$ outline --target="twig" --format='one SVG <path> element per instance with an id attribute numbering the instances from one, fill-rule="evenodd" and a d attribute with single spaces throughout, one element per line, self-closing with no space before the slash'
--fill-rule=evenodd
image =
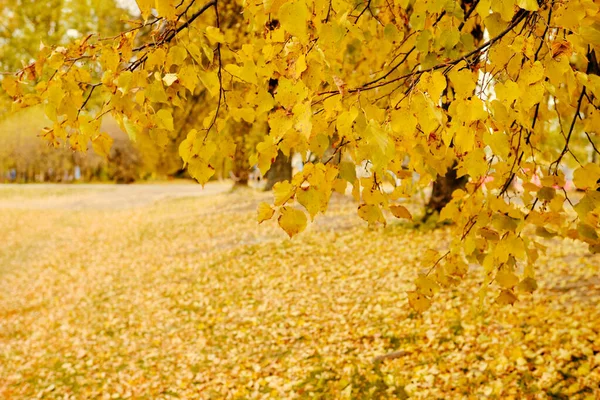
<path id="1" fill-rule="evenodd" d="M 355 24 L 357 23 L 360 18 L 365 12 L 366 10 L 370 8 L 371 0 L 368 0 L 367 4 L 363 10 L 361 12 L 356 18 L 355 20 Z"/>
<path id="2" fill-rule="evenodd" d="M 566 138 L 564 147 L 559 156 L 555 161 L 550 164 L 550 170 L 552 167 L 552 165 L 555 165 L 555 174 L 556 174 L 561 161 L 564 156 L 569 150 L 569 145 L 570 139 L 574 130 L 575 125 L 576 121 L 579 116 L 580 111 L 583 99 L 585 95 L 586 87 L 584 86 L 578 100 L 576 111 L 571 124 L 568 134 Z"/>
<path id="3" fill-rule="evenodd" d="M 373 363 L 379 363 L 385 360 L 390 360 L 399 358 L 411 354 L 408 352 L 404 351 L 400 350 L 402 351 L 397 351 L 390 353 L 382 355 L 377 356 L 373 359 Z"/>
<path id="4" fill-rule="evenodd" d="M 81 111 L 82 111 L 89 101 L 94 91 L 97 86 L 101 85 L 101 83 L 97 83 L 89 86 L 91 86 L 91 88 L 86 98 L 79 109 L 78 110 L 77 115 L 78 117 Z"/>
<path id="5" fill-rule="evenodd" d="M 432 266 L 425 275 L 428 276 L 439 263 L 450 254 L 450 251 L 448 251 L 438 259 Z"/>
<path id="6" fill-rule="evenodd" d="M 216 0 L 213 0 L 203 6 L 197 11 L 184 23 L 174 30 L 163 39 L 158 42 L 154 43 L 148 43 L 133 49 L 134 53 L 149 47 L 157 47 L 170 42 L 175 37 L 183 30 L 185 29 L 207 10 L 211 7 L 215 6 L 217 2 Z"/>
<path id="7" fill-rule="evenodd" d="M 218 59 L 218 67 L 217 74 L 219 82 L 219 93 L 218 102 L 214 117 L 211 122 L 206 131 L 203 141 L 207 141 L 206 140 L 210 131 L 216 123 L 217 118 L 220 110 L 222 99 L 224 92 L 222 80 L 222 65 L 221 48 L 221 44 L 217 42 L 217 46 L 216 50 Z M 216 27 L 220 29 L 220 22 L 218 10 L 218 1 L 216 0 L 213 3 L 215 11 L 216 19 Z"/>

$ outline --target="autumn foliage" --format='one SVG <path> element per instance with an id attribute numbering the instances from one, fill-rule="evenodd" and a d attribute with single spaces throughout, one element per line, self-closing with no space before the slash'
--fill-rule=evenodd
<path id="1" fill-rule="evenodd" d="M 265 175 L 278 154 L 300 153 L 307 163 L 292 179 L 275 185 L 273 202 L 259 205 L 258 222 L 275 218 L 290 238 L 302 232 L 308 223 L 327 210 L 332 193 L 350 191 L 357 202 L 357 215 L 372 226 L 386 223 L 389 218 L 413 219 L 402 203 L 454 167 L 457 176 L 468 179 L 439 213 L 439 221 L 453 221 L 453 239 L 445 252 L 429 251 L 422 256 L 427 267 L 415 280 L 416 289 L 409 293 L 409 303 L 420 312 L 427 309 L 439 288 L 454 285 L 468 273 L 469 262 L 483 265 L 482 291 L 494 283 L 497 303 L 514 304 L 518 291 L 531 292 L 537 287 L 535 264 L 544 248 L 537 237 L 565 237 L 588 243 L 590 252 L 599 252 L 600 168 L 597 162 L 600 108 L 600 5 L 592 0 L 490 0 L 382 1 L 305 0 L 249 2 L 138 0 L 140 20 L 126 21 L 127 29 L 116 37 L 87 36 L 64 47 L 43 47 L 36 60 L 14 75 L 4 75 L 2 85 L 16 109 L 41 104 L 52 123 L 42 135 L 51 144 L 85 152 L 90 144 L 101 156 L 109 153 L 113 139 L 100 129 L 101 117 L 110 112 L 133 141 L 143 131 L 158 143 L 166 144 L 176 133 L 175 113 L 193 96 L 203 92 L 208 108 L 178 148 L 187 171 L 203 185 L 215 174 L 215 165 L 237 153 L 229 128 L 240 121 L 268 126 L 249 158 Z M 580 192 L 576 195 L 566 189 L 571 181 Z M 574 168 L 573 178 L 564 172 Z"/>

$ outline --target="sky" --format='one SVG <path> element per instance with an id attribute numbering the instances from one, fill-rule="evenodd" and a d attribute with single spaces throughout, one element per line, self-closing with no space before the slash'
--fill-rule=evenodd
<path id="1" fill-rule="evenodd" d="M 132 13 L 137 14 L 139 13 L 139 9 L 137 5 L 135 0 L 116 0 L 117 3 L 124 8 L 125 8 L 129 9 Z"/>

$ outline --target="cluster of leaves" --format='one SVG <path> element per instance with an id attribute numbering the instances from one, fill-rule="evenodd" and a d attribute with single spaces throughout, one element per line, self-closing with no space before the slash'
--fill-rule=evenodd
<path id="1" fill-rule="evenodd" d="M 412 196 L 455 165 L 459 176 L 468 176 L 469 184 L 453 193 L 452 201 L 441 212 L 440 219 L 455 222 L 455 235 L 446 254 L 430 254 L 431 270 L 419 278 L 410 303 L 419 310 L 427 309 L 438 287 L 455 284 L 466 272 L 467 262 L 480 263 L 486 270 L 485 286 L 495 280 L 503 287 L 498 302 L 514 303 L 517 285 L 532 290 L 536 287 L 534 267 L 541 247 L 537 239 L 522 235 L 525 225 L 536 225 L 538 235 L 576 238 L 589 244 L 591 251 L 600 251 L 599 226 L 600 194 L 596 191 L 600 177 L 600 166 L 586 161 L 598 150 L 600 80 L 597 54 L 600 49 L 600 6 L 592 0 L 482 0 L 382 1 L 309 0 L 246 2 L 138 0 L 143 20 L 112 41 L 91 36 L 65 47 L 43 49 L 37 60 L 14 77 L 5 77 L 1 84 L 19 107 L 42 103 L 54 124 L 44 134 L 52 144 L 67 142 L 73 149 L 85 149 L 89 141 L 100 154 L 107 153 L 111 139 L 99 131 L 99 117 L 110 111 L 133 140 L 144 129 L 160 144 L 174 134 L 173 110 L 183 106 L 189 96 L 203 90 L 212 109 L 181 145 L 180 153 L 191 175 L 204 185 L 214 173 L 217 157 L 234 157 L 235 145 L 224 132 L 231 121 L 268 124 L 269 129 L 250 160 L 266 173 L 279 151 L 317 158 L 304 171 L 277 187 L 274 207 L 260 205 L 259 221 L 278 215 L 279 225 L 291 236 L 305 229 L 306 212 L 293 206 L 297 201 L 311 217 L 325 210 L 332 191 L 344 191 L 348 181 L 359 204 L 358 215 L 370 224 L 385 224 L 386 210 L 399 217 L 410 217 L 398 200 Z M 563 165 L 575 166 L 575 186 L 586 194 L 575 204 L 568 196 Z M 93 93 L 102 97 L 101 108 L 92 114 L 86 107 Z M 152 38 L 141 43 L 136 33 L 150 25 L 154 28 Z M 366 178 L 351 177 L 355 166 L 365 170 Z M 517 179 L 524 182 L 522 189 L 514 190 L 509 185 Z M 91 72 L 102 71 L 98 81 L 93 81 Z M 333 148 L 333 157 L 324 157 L 328 147 Z"/>
<path id="2" fill-rule="evenodd" d="M 140 207 L 139 200 L 156 199 L 175 193 L 204 195 L 219 185 L 209 183 L 204 192 L 193 186 L 91 186 L 0 188 L 0 241 L 3 245 L 0 263 L 0 397 L 10 399 L 119 398 L 280 399 L 303 398 L 346 399 L 396 399 L 513 398 L 598 399 L 600 378 L 600 290 L 599 273 L 600 255 L 590 255 L 583 244 L 555 238 L 542 240 L 549 252 L 540 256 L 540 290 L 513 306 L 490 306 L 495 294 L 488 293 L 481 308 L 473 303 L 480 289 L 481 271 L 474 271 L 454 289 L 441 292 L 429 311 L 419 314 L 404 306 L 415 269 L 427 268 L 420 256 L 430 248 L 444 249 L 453 235 L 449 228 L 426 231 L 390 224 L 384 229 L 366 229 L 356 216 L 354 203 L 334 194 L 330 200 L 330 210 L 291 242 L 272 220 L 258 228 L 253 218 L 257 205 L 271 195 L 243 190 L 227 194 L 164 201 Z"/>
<path id="3" fill-rule="evenodd" d="M 274 198 L 274 206 L 278 207 L 279 216 L 278 221 L 281 228 L 291 237 L 301 232 L 306 228 L 307 220 L 305 213 L 299 209 L 289 206 L 294 200 L 304 207 L 312 220 L 319 213 L 323 213 L 327 210 L 330 198 L 333 192 L 345 194 L 348 182 L 357 182 L 356 172 L 352 163 L 344 162 L 336 166 L 331 164 L 313 163 L 305 164 L 302 171 L 294 176 L 291 182 L 286 181 L 275 184 L 273 188 Z M 371 178 L 362 178 L 363 187 L 367 187 L 367 183 L 372 183 L 371 188 L 362 191 L 362 196 L 364 203 L 358 209 L 359 216 L 372 224 L 379 222 L 385 223 L 385 219 L 378 204 L 387 203 L 387 198 L 383 196 Z M 263 202 L 258 207 L 258 222 L 261 223 L 272 218 L 276 211 L 267 203 Z M 388 207 L 397 218 L 413 219 L 410 213 L 403 205 L 392 205 Z M 353 193 L 356 200 L 360 199 L 361 193 L 356 190 L 360 187 L 355 183 Z"/>

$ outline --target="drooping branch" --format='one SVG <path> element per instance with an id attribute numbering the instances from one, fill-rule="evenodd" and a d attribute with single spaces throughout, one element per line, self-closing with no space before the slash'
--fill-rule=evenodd
<path id="1" fill-rule="evenodd" d="M 586 87 L 584 86 L 580 95 L 578 101 L 574 117 L 573 118 L 566 138 L 565 140 L 565 144 L 559 156 L 555 161 L 551 163 L 549 168 L 551 169 L 553 165 L 555 165 L 555 169 L 554 173 L 557 174 L 560 163 L 565 154 L 569 151 L 569 143 L 573 133 L 576 122 L 579 117 L 580 112 L 583 99 L 586 91 Z"/>
<path id="2" fill-rule="evenodd" d="M 137 47 L 132 50 L 135 52 L 140 51 L 150 47 L 158 47 L 168 43 L 174 39 L 180 32 L 187 28 L 199 17 L 206 11 L 210 8 L 216 5 L 217 1 L 213 0 L 203 6 L 197 11 L 184 23 L 175 29 L 171 31 L 161 40 L 157 42 L 149 43 Z M 183 13 L 178 15 L 178 19 L 187 12 L 187 8 Z"/>
<path id="3" fill-rule="evenodd" d="M 211 122 L 207 129 L 204 138 L 205 142 L 210 131 L 214 126 L 217 120 L 221 105 L 224 91 L 222 80 L 222 67 L 221 44 L 217 43 L 216 51 L 218 60 L 218 68 L 217 73 L 219 84 L 219 94 L 217 106 L 215 113 Z M 215 0 L 212 2 L 215 10 L 216 20 L 216 27 L 220 29 L 220 23 L 218 7 L 218 2 L 219 1 Z"/>
<path id="4" fill-rule="evenodd" d="M 363 91 L 375 89 L 400 81 L 418 77 L 425 73 L 432 72 L 439 69 L 452 67 L 469 58 L 474 55 L 484 51 L 495 43 L 499 41 L 516 27 L 524 20 L 531 15 L 531 12 L 521 9 L 515 16 L 512 22 L 506 29 L 477 48 L 468 53 L 449 62 L 438 64 L 430 68 L 414 71 L 382 83 L 372 84 L 375 82 L 368 82 L 360 86 L 346 90 L 349 93 L 357 93 Z M 332 90 L 318 93 L 318 95 L 337 95 L 341 92 Z M 401 64 L 397 64 L 391 70 L 398 68 Z M 390 72 L 387 72 L 385 76 L 389 76 Z M 376 82 L 380 80 L 379 78 Z"/>

